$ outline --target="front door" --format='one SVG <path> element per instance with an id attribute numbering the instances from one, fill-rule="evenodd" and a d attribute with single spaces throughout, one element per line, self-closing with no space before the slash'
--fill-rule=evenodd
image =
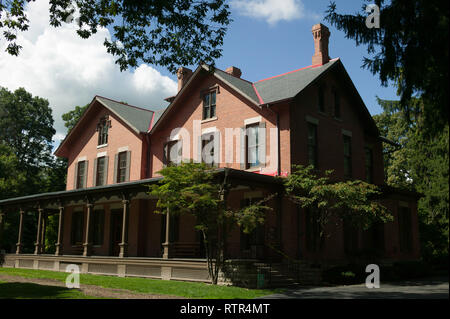
<path id="1" fill-rule="evenodd" d="M 111 250 L 111 255 L 114 256 L 118 256 L 120 251 L 120 247 L 119 244 L 121 243 L 122 239 L 122 231 L 123 211 L 120 209 L 111 210 Z"/>

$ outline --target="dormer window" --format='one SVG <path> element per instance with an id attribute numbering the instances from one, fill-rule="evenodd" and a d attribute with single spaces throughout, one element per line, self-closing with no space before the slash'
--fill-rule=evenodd
<path id="1" fill-rule="evenodd" d="M 203 120 L 212 118 L 216 116 L 216 90 L 204 94 L 203 99 Z"/>
<path id="2" fill-rule="evenodd" d="M 109 120 L 109 118 L 107 115 L 102 117 L 97 125 L 98 139 L 98 145 L 106 145 L 108 142 L 108 130 L 111 126 L 111 120 Z"/>

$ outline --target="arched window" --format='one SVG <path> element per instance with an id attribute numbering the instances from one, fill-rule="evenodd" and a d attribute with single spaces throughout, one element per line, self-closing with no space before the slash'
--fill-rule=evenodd
<path id="1" fill-rule="evenodd" d="M 98 139 L 98 145 L 106 145 L 108 142 L 108 130 L 111 126 L 111 121 L 110 121 L 108 116 L 107 115 L 102 117 L 97 125 Z"/>

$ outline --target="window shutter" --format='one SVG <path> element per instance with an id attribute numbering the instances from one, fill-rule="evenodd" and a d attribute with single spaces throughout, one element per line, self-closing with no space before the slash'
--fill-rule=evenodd
<path id="1" fill-rule="evenodd" d="M 126 173 L 125 180 L 127 183 L 130 179 L 130 175 L 131 159 L 131 151 L 127 151 L 126 158 L 126 170 L 125 175 Z"/>
<path id="2" fill-rule="evenodd" d="M 73 189 L 77 189 L 78 173 L 78 168 L 79 162 L 75 164 L 75 165 L 74 185 Z"/>
<path id="3" fill-rule="evenodd" d="M 97 166 L 98 158 L 97 158 L 95 159 L 94 160 L 93 176 L 93 186 L 97 186 Z"/>
<path id="4" fill-rule="evenodd" d="M 246 128 L 245 126 L 241 128 L 240 141 L 240 169 L 245 170 L 247 165 L 247 157 L 246 159 L 247 153 L 247 141 L 246 137 L 247 135 Z"/>
<path id="5" fill-rule="evenodd" d="M 166 167 L 167 165 L 167 161 L 168 147 L 168 143 L 165 143 L 163 147 L 163 167 Z"/>
<path id="6" fill-rule="evenodd" d="M 107 156 L 105 156 L 104 167 L 104 181 L 103 185 L 107 185 L 108 183 L 108 169 L 109 157 Z"/>
<path id="7" fill-rule="evenodd" d="M 259 142 L 258 145 L 258 156 L 261 166 L 265 166 L 266 164 L 266 122 L 260 122 L 259 124 L 258 137 Z"/>
<path id="8" fill-rule="evenodd" d="M 114 171 L 113 184 L 117 183 L 117 178 L 118 162 L 118 154 L 115 154 L 114 165 Z"/>
<path id="9" fill-rule="evenodd" d="M 84 174 L 85 172 L 84 181 L 83 188 L 86 188 L 87 187 L 88 171 L 88 167 L 89 161 L 86 160 L 85 163 L 85 169 Z"/>

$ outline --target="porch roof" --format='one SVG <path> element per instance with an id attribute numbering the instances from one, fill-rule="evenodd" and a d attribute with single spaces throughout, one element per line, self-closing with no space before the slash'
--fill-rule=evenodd
<path id="1" fill-rule="evenodd" d="M 36 194 L 12 198 L 0 200 L 0 208 L 11 206 L 19 204 L 24 204 L 41 201 L 55 200 L 59 199 L 63 200 L 75 197 L 93 196 L 108 193 L 134 191 L 139 190 L 144 191 L 145 185 L 155 183 L 163 179 L 162 176 L 134 181 L 86 188 L 64 191 L 60 191 Z M 228 176 L 235 181 L 239 181 L 243 183 L 270 184 L 274 185 L 282 183 L 279 178 L 230 168 L 218 168 L 215 173 L 224 174 L 227 172 Z"/>

